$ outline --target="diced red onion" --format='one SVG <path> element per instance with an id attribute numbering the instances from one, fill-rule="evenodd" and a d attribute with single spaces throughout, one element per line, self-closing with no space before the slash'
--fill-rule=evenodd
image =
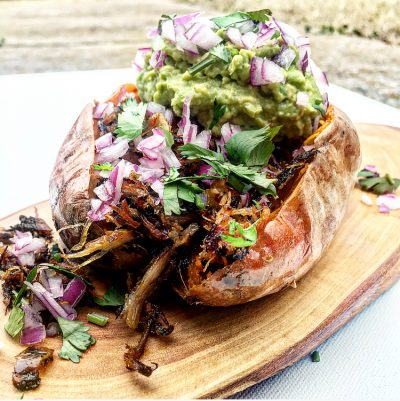
<path id="1" fill-rule="evenodd" d="M 156 113 L 160 113 L 164 114 L 166 110 L 166 109 L 163 105 L 153 102 L 149 102 L 147 105 L 146 116 L 150 116 Z"/>
<path id="2" fill-rule="evenodd" d="M 115 194 L 115 188 L 109 180 L 108 179 L 105 183 L 95 188 L 93 191 L 101 201 L 107 202 L 111 202 L 114 198 Z"/>
<path id="3" fill-rule="evenodd" d="M 104 220 L 106 214 L 113 212 L 111 208 L 107 203 L 103 202 L 99 199 L 92 199 L 90 200 L 91 204 L 91 209 L 86 216 L 93 221 L 99 221 Z"/>
<path id="4" fill-rule="evenodd" d="M 211 131 L 209 130 L 204 130 L 196 136 L 192 142 L 193 143 L 204 148 L 209 149 L 210 142 L 211 138 Z"/>
<path id="5" fill-rule="evenodd" d="M 363 170 L 366 170 L 374 173 L 378 173 L 378 169 L 376 165 L 371 165 L 369 164 L 364 166 Z"/>
<path id="6" fill-rule="evenodd" d="M 249 193 L 245 193 L 245 194 L 240 195 L 240 199 L 239 208 L 248 207 L 250 203 L 250 195 Z"/>
<path id="7" fill-rule="evenodd" d="M 197 46 L 186 38 L 185 34 L 185 30 L 184 26 L 180 25 L 176 25 L 178 26 L 175 26 L 176 38 L 176 46 L 179 50 L 186 51 L 197 56 L 199 53 Z"/>
<path id="8" fill-rule="evenodd" d="M 244 34 L 241 39 L 243 44 L 245 48 L 249 50 L 253 48 L 258 38 L 257 34 L 253 32 L 248 32 Z"/>
<path id="9" fill-rule="evenodd" d="M 96 138 L 95 144 L 96 150 L 97 152 L 112 145 L 113 141 L 113 137 L 111 133 L 107 133 L 107 134 L 100 136 L 97 140 Z"/>
<path id="10" fill-rule="evenodd" d="M 32 297 L 31 306 L 33 312 L 36 313 L 40 312 L 46 309 L 43 305 L 38 299 L 37 297 L 33 295 Z"/>
<path id="11" fill-rule="evenodd" d="M 285 78 L 281 68 L 276 64 L 270 60 L 263 58 L 257 57 L 253 57 L 251 62 L 250 73 L 250 81 L 251 85 L 255 86 L 259 86 L 271 83 L 284 82 Z"/>
<path id="12" fill-rule="evenodd" d="M 51 295 L 39 282 L 32 283 L 25 281 L 25 285 L 34 293 L 46 308 L 55 318 L 62 317 L 68 320 L 73 320 L 77 317 L 76 311 L 70 311 L 66 312 L 66 311 Z"/>
<path id="13" fill-rule="evenodd" d="M 299 36 L 295 38 L 295 45 L 298 47 L 305 46 L 309 46 L 310 44 L 310 39 L 306 36 Z"/>
<path id="14" fill-rule="evenodd" d="M 18 230 L 15 231 L 16 235 L 14 237 L 9 240 L 14 243 L 14 252 L 17 251 L 21 250 L 32 242 L 33 238 L 32 233 L 30 232 L 22 232 Z"/>
<path id="15" fill-rule="evenodd" d="M 124 160 L 120 160 L 120 161 L 114 169 L 112 175 L 110 176 L 110 180 L 112 184 L 113 184 L 115 188 L 114 197 L 112 203 L 116 204 L 120 201 L 122 188 L 122 184 L 124 177 L 124 172 L 126 165 L 126 161 Z M 114 172 L 114 177 L 113 175 Z"/>
<path id="16" fill-rule="evenodd" d="M 125 165 L 124 169 L 123 178 L 124 178 L 128 179 L 130 176 L 132 172 L 135 168 L 134 169 L 134 164 L 126 160 L 125 161 Z"/>
<path id="17" fill-rule="evenodd" d="M 42 322 L 42 319 L 40 315 L 34 311 L 30 305 L 23 305 L 22 308 L 24 312 L 24 326 L 21 334 L 20 341 L 21 345 L 30 345 L 39 343 L 46 338 L 46 332 L 45 327 Z"/>
<path id="18" fill-rule="evenodd" d="M 145 58 L 148 53 L 151 52 L 152 49 L 148 47 L 146 48 L 140 48 L 138 49 L 134 60 L 132 64 L 134 66 L 138 69 L 139 73 L 142 70 L 145 64 Z"/>
<path id="19" fill-rule="evenodd" d="M 299 50 L 300 54 L 300 67 L 304 75 L 308 69 L 310 57 L 309 59 L 309 52 L 307 49 L 304 51 L 300 50 L 304 48 L 300 48 Z"/>
<path id="20" fill-rule="evenodd" d="M 86 284 L 80 279 L 76 277 L 75 277 L 68 283 L 64 291 L 64 296 L 63 294 L 62 300 L 68 302 L 73 308 L 77 305 L 84 295 L 86 291 Z"/>
<path id="21" fill-rule="evenodd" d="M 264 46 L 267 42 L 269 42 L 275 31 L 275 28 L 269 28 L 269 29 L 259 35 L 255 43 L 254 47 L 257 48 Z M 271 43 L 273 43 L 272 40 Z"/>
<path id="22" fill-rule="evenodd" d="M 242 131 L 241 130 L 240 126 L 232 124 L 231 125 L 228 121 L 227 123 L 224 123 L 221 128 L 221 135 L 224 143 L 226 143 L 232 136 L 238 132 Z"/>
<path id="23" fill-rule="evenodd" d="M 311 68 L 311 71 L 313 75 L 321 94 L 323 94 L 327 93 L 329 85 L 326 74 L 318 67 L 312 59 L 309 59 L 309 63 Z"/>
<path id="24" fill-rule="evenodd" d="M 400 209 L 400 197 L 394 194 L 390 193 L 378 196 L 376 201 L 377 205 L 381 208 L 385 210 L 387 209 L 392 210 Z"/>
<path id="25" fill-rule="evenodd" d="M 174 116 L 172 110 L 170 109 L 166 109 L 164 113 L 164 116 L 167 121 L 170 125 L 172 125 Z"/>
<path id="26" fill-rule="evenodd" d="M 319 115 L 314 118 L 313 123 L 312 132 L 314 132 L 319 128 L 320 116 L 321 115 Z"/>
<path id="27" fill-rule="evenodd" d="M 224 40 L 218 35 L 208 26 L 199 24 L 201 26 L 197 27 L 195 23 L 186 34 L 186 38 L 192 43 L 205 50 L 209 50 L 215 46 Z"/>
<path id="28" fill-rule="evenodd" d="M 293 62 L 296 57 L 295 53 L 291 48 L 287 47 L 283 49 L 282 49 L 280 53 L 279 53 L 273 57 L 272 61 L 281 67 L 287 70 Z"/>
<path id="29" fill-rule="evenodd" d="M 162 199 L 163 201 L 163 196 L 164 186 L 163 182 L 159 181 L 161 180 L 156 179 L 151 185 L 151 187 L 158 195 L 161 201 Z"/>
<path id="30" fill-rule="evenodd" d="M 96 119 L 101 119 L 113 113 L 114 111 L 114 106 L 112 102 L 105 102 L 107 103 L 103 103 L 97 104 L 93 112 L 93 118 Z"/>
<path id="31" fill-rule="evenodd" d="M 20 266 L 33 266 L 35 263 L 35 256 L 33 252 L 29 253 L 27 253 L 17 256 L 17 259 Z"/>
<path id="32" fill-rule="evenodd" d="M 146 168 L 153 169 L 159 169 L 164 167 L 164 163 L 161 157 L 158 158 L 154 160 L 144 157 L 143 157 L 138 160 L 141 166 Z"/>
<path id="33" fill-rule="evenodd" d="M 63 278 L 53 270 L 45 268 L 40 269 L 39 281 L 54 298 L 59 298 L 63 296 L 64 290 L 62 279 Z"/>
<path id="34" fill-rule="evenodd" d="M 179 131 L 178 129 L 178 134 L 181 134 L 183 138 L 187 138 L 189 131 L 191 127 L 190 114 L 190 107 L 191 97 L 187 96 L 183 104 L 182 113 L 182 117 L 180 121 L 178 123 Z"/>
<path id="35" fill-rule="evenodd" d="M 226 33 L 228 38 L 235 46 L 242 47 L 244 46 L 242 40 L 242 35 L 238 28 L 230 27 L 226 30 Z"/>
<path id="36" fill-rule="evenodd" d="M 164 163 L 165 168 L 168 169 L 172 167 L 180 168 L 181 164 L 173 151 L 169 148 L 164 148 L 161 152 L 161 156 Z"/>
<path id="37" fill-rule="evenodd" d="M 191 13 L 186 15 L 180 16 L 174 18 L 174 23 L 177 25 L 184 25 L 195 21 L 202 13 L 200 12 L 194 12 L 196 13 Z"/>
<path id="38" fill-rule="evenodd" d="M 299 91 L 297 94 L 296 103 L 298 106 L 305 107 L 309 104 L 309 96 L 307 92 Z"/>
<path id="39" fill-rule="evenodd" d="M 326 112 L 329 106 L 328 94 L 327 92 L 322 94 L 322 102 L 325 112 Z"/>
<path id="40" fill-rule="evenodd" d="M 289 25 L 273 17 L 272 18 L 273 20 L 280 31 L 281 33 L 282 38 L 286 44 L 294 44 L 297 37 L 301 36 L 300 34 L 296 29 Z"/>
<path id="41" fill-rule="evenodd" d="M 171 41 L 171 42 L 175 43 L 176 39 L 174 24 L 172 20 L 168 19 L 169 20 L 164 21 L 161 26 L 161 36 Z"/>
<path id="42" fill-rule="evenodd" d="M 193 142 L 197 135 L 198 127 L 198 126 L 194 124 L 191 124 L 188 131 L 187 135 L 184 134 L 183 136 L 183 140 L 184 144 Z"/>
<path id="43" fill-rule="evenodd" d="M 212 171 L 212 167 L 211 166 L 206 164 L 202 164 L 199 168 L 197 172 L 197 175 L 211 175 Z M 202 181 L 205 185 L 209 187 L 212 184 L 213 180 L 207 179 L 203 179 Z"/>
<path id="44" fill-rule="evenodd" d="M 139 165 L 138 174 L 140 174 L 139 180 L 143 182 L 152 183 L 163 176 L 164 174 L 164 169 L 159 169 L 147 168 Z"/>
<path id="45" fill-rule="evenodd" d="M 154 51 L 151 57 L 149 62 L 150 66 L 154 68 L 154 69 L 158 69 L 164 66 L 164 62 L 166 57 L 167 56 L 165 52 L 161 50 L 156 50 L 158 51 Z"/>
<path id="46" fill-rule="evenodd" d="M 156 37 L 159 33 L 159 31 L 158 27 L 154 27 L 150 29 L 147 33 L 147 37 L 151 39 Z"/>
<path id="47" fill-rule="evenodd" d="M 301 147 L 297 149 L 292 152 L 292 157 L 295 158 L 301 154 L 310 150 L 314 149 L 314 145 L 302 145 Z"/>
<path id="48" fill-rule="evenodd" d="M 361 196 L 361 202 L 368 206 L 372 206 L 373 205 L 373 201 L 371 199 L 367 194 L 363 192 Z"/>
<path id="49" fill-rule="evenodd" d="M 45 332 L 46 330 L 46 336 L 49 337 L 54 337 L 60 334 L 60 328 L 57 322 L 50 322 L 47 326 Z"/>
<path id="50" fill-rule="evenodd" d="M 379 206 L 379 212 L 382 213 L 386 214 L 390 213 L 390 209 L 387 205 L 383 204 Z"/>
<path id="51" fill-rule="evenodd" d="M 147 157 L 152 160 L 156 160 L 157 159 L 159 155 L 159 151 L 165 148 L 165 138 L 159 135 L 153 133 L 153 135 L 149 137 L 144 139 L 138 144 L 137 149 L 137 150 L 141 152 Z"/>
<path id="52" fill-rule="evenodd" d="M 129 142 L 127 138 L 120 138 L 120 140 L 115 142 L 111 145 L 107 147 L 100 150 L 96 155 L 96 163 L 112 162 L 125 155 L 129 148 Z"/>

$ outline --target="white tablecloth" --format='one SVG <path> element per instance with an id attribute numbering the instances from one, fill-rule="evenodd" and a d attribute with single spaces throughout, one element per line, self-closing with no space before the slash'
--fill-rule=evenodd
<path id="1" fill-rule="evenodd" d="M 48 198 L 48 180 L 58 149 L 70 127 L 85 104 L 94 98 L 104 99 L 122 83 L 133 81 L 134 75 L 130 69 L 118 70 L 94 71 L 24 75 L 0 76 L 0 195 L 0 218 L 29 205 Z M 312 363 L 309 358 L 305 358 L 281 373 L 237 395 L 241 398 L 364 399 L 400 399 L 400 282 L 390 290 L 320 347 L 321 363 Z M 378 123 L 400 127 L 400 110 L 385 105 L 331 84 L 329 100 L 347 113 L 354 122 Z"/>

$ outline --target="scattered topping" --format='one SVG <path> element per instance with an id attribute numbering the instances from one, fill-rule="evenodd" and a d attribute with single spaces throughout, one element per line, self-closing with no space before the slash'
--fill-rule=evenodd
<path id="1" fill-rule="evenodd" d="M 358 182 L 362 190 L 367 191 L 373 192 L 378 195 L 394 192 L 400 185 L 400 179 L 396 178 L 392 178 L 389 174 L 385 174 L 384 176 L 380 176 L 375 166 L 368 165 L 362 170 L 358 174 L 359 179 Z"/>
<path id="2" fill-rule="evenodd" d="M 43 347 L 31 346 L 19 354 L 17 356 L 12 378 L 13 384 L 18 390 L 23 391 L 33 390 L 39 386 L 41 381 L 39 374 L 40 370 L 47 366 L 53 359 L 53 350 L 48 348 Z"/>
<path id="3" fill-rule="evenodd" d="M 108 323 L 109 318 L 100 314 L 93 312 L 87 314 L 87 318 L 88 322 L 103 327 Z"/>
<path id="4" fill-rule="evenodd" d="M 76 277 L 74 277 L 67 285 L 64 290 L 64 293 L 62 297 L 62 301 L 68 302 L 73 308 L 77 305 L 84 295 L 86 291 L 86 285 L 80 278 Z"/>
<path id="5" fill-rule="evenodd" d="M 238 222 L 234 220 L 230 220 L 229 227 L 229 235 L 222 234 L 221 237 L 223 241 L 234 247 L 247 247 L 251 246 L 255 244 L 257 240 L 257 233 L 256 226 L 258 222 L 257 221 L 247 228 L 243 228 Z M 236 233 L 240 236 L 235 236 Z"/>
<path id="6" fill-rule="evenodd" d="M 10 336 L 14 337 L 20 333 L 23 327 L 24 313 L 20 306 L 14 306 L 11 311 L 7 321 L 4 327 L 4 328 Z"/>
<path id="7" fill-rule="evenodd" d="M 314 351 L 311 355 L 311 358 L 312 362 L 320 362 L 320 355 L 318 351 Z"/>
<path id="8" fill-rule="evenodd" d="M 256 86 L 260 86 L 272 83 L 281 83 L 285 82 L 285 77 L 282 70 L 280 66 L 275 63 L 267 58 L 253 57 L 251 62 L 250 73 L 250 81 L 251 85 Z"/>
<path id="9" fill-rule="evenodd" d="M 371 199 L 367 194 L 363 193 L 362 192 L 361 198 L 361 202 L 368 206 L 369 206 L 373 205 L 373 201 Z"/>
<path id="10" fill-rule="evenodd" d="M 63 345 L 58 357 L 70 360 L 75 363 L 79 363 L 83 352 L 87 350 L 91 345 L 95 344 L 96 341 L 88 332 L 90 328 L 86 326 L 80 321 L 73 321 L 67 320 L 61 317 L 58 317 L 57 320 L 63 335 Z"/>
<path id="11" fill-rule="evenodd" d="M 378 196 L 376 202 L 379 207 L 379 211 L 383 213 L 389 213 L 391 209 L 392 210 L 395 210 L 400 209 L 400 197 L 394 194 L 384 194 L 386 195 L 382 195 Z"/>
<path id="12" fill-rule="evenodd" d="M 103 171 L 112 171 L 112 170 L 114 166 L 109 162 L 105 162 L 101 164 L 93 164 L 94 170 Z"/>
<path id="13" fill-rule="evenodd" d="M 114 133 L 119 137 L 127 138 L 129 141 L 133 140 L 141 135 L 143 130 L 143 125 L 147 107 L 145 103 L 138 103 L 134 97 L 128 98 L 122 108 L 123 112 L 118 115 L 118 124 L 117 128 Z"/>
<path id="14" fill-rule="evenodd" d="M 46 330 L 41 317 L 39 313 L 35 311 L 33 307 L 29 305 L 23 305 L 22 308 L 24 312 L 24 326 L 21 335 L 20 339 L 20 343 L 24 345 L 30 345 L 42 342 L 46 337 Z"/>

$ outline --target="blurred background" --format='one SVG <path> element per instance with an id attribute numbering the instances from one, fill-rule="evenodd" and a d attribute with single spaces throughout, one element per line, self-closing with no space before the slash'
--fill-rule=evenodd
<path id="1" fill-rule="evenodd" d="M 184 13 L 201 10 L 213 15 L 239 9 L 249 9 L 270 8 L 277 17 L 294 26 L 301 32 L 307 33 L 311 37 L 313 59 L 326 71 L 331 82 L 337 84 L 393 106 L 400 108 L 400 0 L 301 0 L 287 0 L 283 2 L 232 0 L 217 1 L 213 0 L 28 0 L 0 1 L 0 74 L 14 74 L 56 71 L 128 68 L 137 48 L 149 43 L 145 33 L 156 24 L 161 14 Z"/>

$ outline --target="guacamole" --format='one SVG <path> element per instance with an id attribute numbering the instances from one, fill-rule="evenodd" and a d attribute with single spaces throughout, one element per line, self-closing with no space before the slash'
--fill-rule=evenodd
<path id="1" fill-rule="evenodd" d="M 227 55 L 226 60 L 209 54 L 212 50 L 207 51 L 198 47 L 199 55 L 181 49 L 178 43 L 164 37 L 161 28 L 151 52 L 146 55 L 144 66 L 137 79 L 137 84 L 141 98 L 146 102 L 155 102 L 172 108 L 176 115 L 181 116 L 184 101 L 187 96 L 191 97 L 190 115 L 205 128 L 209 128 L 214 116 L 215 105 L 225 105 L 224 113 L 212 129 L 214 135 L 219 137 L 222 124 L 227 122 L 238 125 L 243 129 L 251 129 L 260 128 L 268 124 L 281 127 L 278 139 L 284 137 L 307 137 L 312 133 L 315 120 L 321 116 L 321 108 L 317 106 L 322 103 L 322 97 L 311 71 L 301 67 L 300 50 L 294 43 L 288 43 L 287 38 L 271 20 L 265 22 L 245 21 L 253 24 L 253 31 L 260 37 L 262 33 L 261 29 L 273 29 L 273 36 L 259 47 L 246 48 L 240 44 L 231 42 L 228 35 L 232 28 L 239 30 L 245 22 L 237 23 L 224 28 L 214 26 L 213 32 L 221 38 L 221 42 L 217 45 L 220 53 Z M 274 82 L 256 86 L 251 84 L 251 68 L 253 58 L 276 61 L 283 50 L 292 49 L 293 60 L 287 65 L 277 67 L 283 77 L 280 82 Z M 211 57 L 212 62 L 200 70 L 192 73 L 193 68 Z M 156 51 L 164 56 L 162 65 L 155 65 L 153 61 Z M 306 104 L 298 101 L 298 93 L 306 97 Z M 252 36 L 246 32 L 242 35 Z"/>

